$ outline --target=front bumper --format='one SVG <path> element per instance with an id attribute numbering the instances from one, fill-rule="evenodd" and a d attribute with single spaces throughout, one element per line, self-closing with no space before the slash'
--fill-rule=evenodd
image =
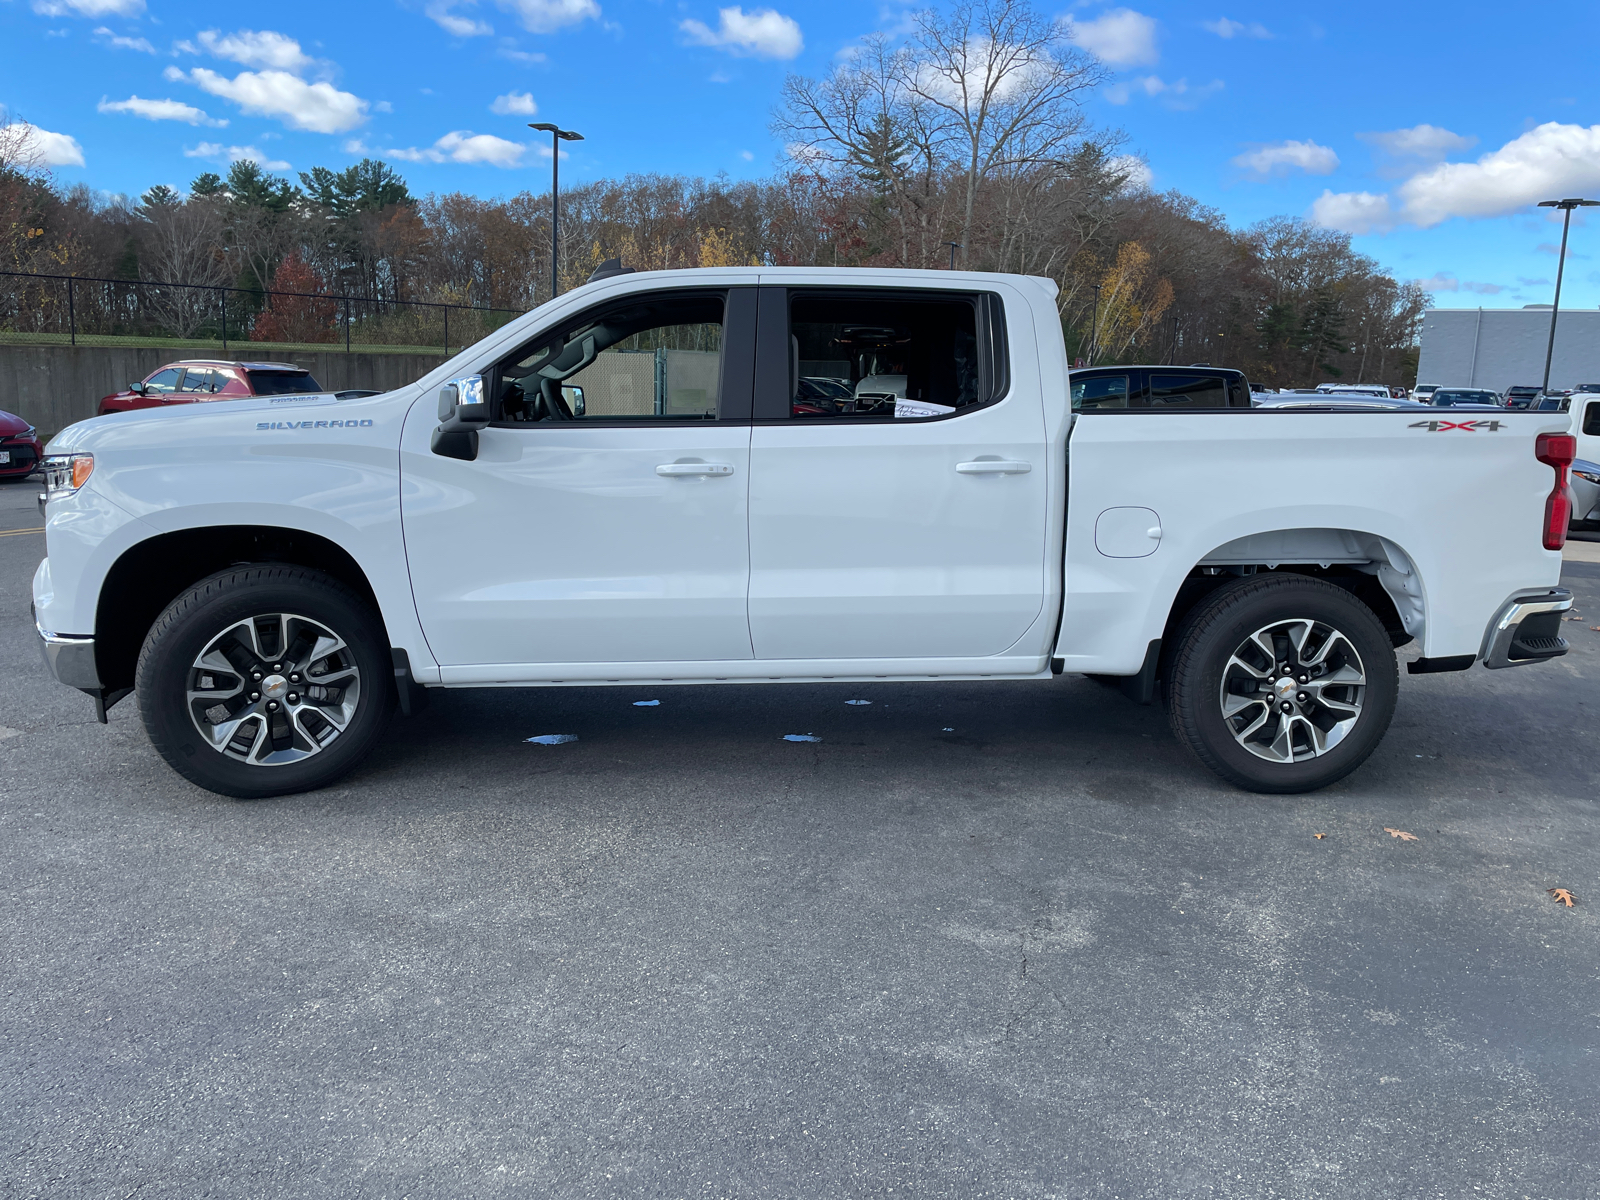
<path id="1" fill-rule="evenodd" d="M 1570 646 L 1560 635 L 1560 620 L 1573 604 L 1569 589 L 1557 587 L 1513 597 L 1500 611 L 1487 630 L 1481 657 L 1486 668 L 1498 669 L 1544 661 L 1566 654 Z"/>
<path id="2" fill-rule="evenodd" d="M 35 617 L 35 625 L 41 639 L 44 661 L 54 677 L 61 683 L 94 694 L 102 688 L 97 671 L 95 652 L 95 639 L 91 636 L 58 635 L 44 629 Z"/>

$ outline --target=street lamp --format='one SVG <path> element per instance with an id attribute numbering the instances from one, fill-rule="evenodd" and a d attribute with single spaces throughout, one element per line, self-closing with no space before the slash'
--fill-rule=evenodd
<path id="1" fill-rule="evenodd" d="M 1572 209 L 1600 205 L 1600 201 L 1578 198 L 1568 198 L 1560 200 L 1542 201 L 1537 204 L 1541 207 L 1559 208 L 1564 211 L 1563 231 L 1558 262 L 1558 269 L 1547 350 L 1547 356 L 1541 393 L 1547 393 L 1548 389 L 1564 265 L 1564 260 Z"/>
<path id="2" fill-rule="evenodd" d="M 953 271 L 955 268 L 955 259 L 956 251 L 961 248 L 961 243 L 949 241 L 942 244 L 944 244 L 950 248 L 949 261 L 949 269 Z"/>
<path id="3" fill-rule="evenodd" d="M 1100 300 L 1101 284 L 1097 283 L 1092 285 L 1094 293 L 1094 306 L 1092 312 L 1092 322 L 1090 348 L 1088 359 L 1089 366 L 1093 367 L 1098 351 L 1098 311 Z"/>
<path id="4" fill-rule="evenodd" d="M 552 133 L 552 261 L 551 265 L 552 299 L 559 293 L 558 260 L 558 190 L 560 141 L 573 141 L 584 140 L 582 135 L 574 131 L 566 131 L 551 123 L 530 123 L 528 127 L 535 130 Z"/>

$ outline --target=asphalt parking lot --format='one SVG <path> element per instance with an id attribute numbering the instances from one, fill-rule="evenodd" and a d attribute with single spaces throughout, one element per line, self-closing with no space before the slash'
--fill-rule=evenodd
<path id="1" fill-rule="evenodd" d="M 131 698 L 96 725 L 88 700 L 46 678 L 27 613 L 42 542 L 32 485 L 0 483 L 0 973 L 0 1196 L 9 1197 L 1399 1197 L 1590 1197 L 1600 1195 L 1600 845 L 1594 753 L 1600 682 L 1600 562 L 1569 561 L 1565 579 L 1582 600 L 1568 658 L 1540 668 L 1407 678 L 1389 738 L 1360 773 L 1316 795 L 1268 799 L 1228 789 L 1179 750 L 1161 716 L 1079 677 L 1025 684 L 515 690 L 441 693 L 338 788 L 247 804 L 200 792 L 166 769 L 148 745 Z M 556 732 L 579 740 L 546 747 L 523 739 Z"/>

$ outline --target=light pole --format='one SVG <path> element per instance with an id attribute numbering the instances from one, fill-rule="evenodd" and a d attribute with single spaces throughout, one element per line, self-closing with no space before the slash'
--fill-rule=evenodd
<path id="1" fill-rule="evenodd" d="M 1572 210 L 1576 208 L 1600 205 L 1600 201 L 1578 198 L 1569 198 L 1560 200 L 1542 201 L 1538 206 L 1562 209 L 1564 213 L 1563 232 L 1558 260 L 1558 269 L 1550 327 L 1545 368 L 1541 394 L 1548 393 L 1548 389 L 1564 265 L 1564 260 Z"/>
<path id="2" fill-rule="evenodd" d="M 552 261 L 551 265 L 552 299 L 559 293 L 558 257 L 558 190 L 560 142 L 584 140 L 582 135 L 574 131 L 566 131 L 551 123 L 529 123 L 530 129 L 552 133 Z"/>
<path id="3" fill-rule="evenodd" d="M 1088 365 L 1093 367 L 1098 349 L 1098 310 L 1102 285 L 1097 283 L 1092 285 L 1094 293 L 1094 306 L 1092 312 L 1092 319 L 1090 349 L 1088 360 Z"/>
<path id="4" fill-rule="evenodd" d="M 949 261 L 949 269 L 953 271 L 955 268 L 955 255 L 957 250 L 961 248 L 961 244 L 953 241 L 943 243 L 950 248 Z"/>

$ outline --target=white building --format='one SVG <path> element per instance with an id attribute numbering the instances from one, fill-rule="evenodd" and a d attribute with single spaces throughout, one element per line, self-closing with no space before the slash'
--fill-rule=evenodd
<path id="1" fill-rule="evenodd" d="M 1420 346 L 1417 383 L 1444 386 L 1481 387 L 1503 392 L 1512 385 L 1540 385 L 1543 380 L 1551 314 L 1549 305 L 1516 309 L 1432 309 L 1425 311 Z M 1563 309 L 1558 316 L 1550 378 L 1554 391 L 1600 381 L 1600 310 Z"/>

